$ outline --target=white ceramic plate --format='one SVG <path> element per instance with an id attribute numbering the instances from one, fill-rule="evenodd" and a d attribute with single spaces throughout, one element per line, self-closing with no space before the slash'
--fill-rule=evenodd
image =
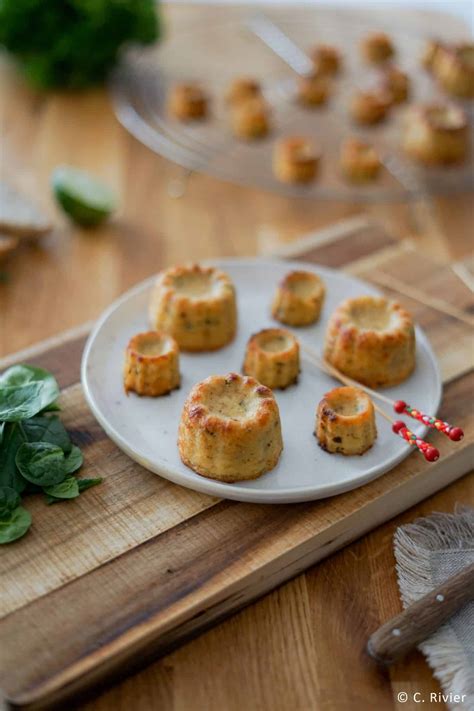
<path id="1" fill-rule="evenodd" d="M 239 319 L 238 333 L 234 342 L 218 352 L 181 355 L 182 386 L 167 397 L 142 399 L 134 394 L 125 395 L 122 383 L 122 368 L 125 348 L 131 336 L 147 329 L 147 303 L 154 278 L 145 281 L 120 297 L 101 317 L 88 340 L 82 360 L 82 381 L 87 400 L 95 416 L 110 437 L 121 449 L 147 469 L 183 486 L 218 497 L 261 503 L 299 502 L 331 496 L 357 487 L 391 469 L 410 452 L 410 446 L 391 432 L 389 423 L 377 416 L 378 438 L 372 449 L 362 456 L 348 457 L 327 453 L 320 449 L 313 434 L 316 406 L 325 392 L 336 386 L 335 382 L 304 360 L 298 384 L 275 394 L 280 408 L 284 445 L 284 450 L 276 469 L 253 481 L 231 484 L 221 483 L 200 476 L 181 463 L 176 443 L 178 423 L 185 398 L 194 384 L 210 375 L 240 370 L 247 340 L 252 333 L 275 324 L 268 310 L 276 284 L 288 270 L 297 268 L 316 271 L 325 281 L 327 289 L 326 301 L 320 321 L 316 326 L 293 330 L 301 340 L 320 351 L 328 318 L 341 300 L 359 295 L 380 293 L 370 285 L 343 273 L 323 267 L 314 268 L 305 263 L 250 259 L 232 259 L 212 262 L 231 276 L 237 288 Z M 413 375 L 400 386 L 384 391 L 388 396 L 406 401 L 431 414 L 436 413 L 441 399 L 441 378 L 436 360 L 425 334 L 417 328 L 417 366 Z M 425 434 L 426 429 L 408 417 L 413 432 Z"/>

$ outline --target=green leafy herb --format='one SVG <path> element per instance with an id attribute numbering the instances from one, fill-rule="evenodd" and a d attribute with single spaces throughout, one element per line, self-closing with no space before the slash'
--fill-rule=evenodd
<path id="1" fill-rule="evenodd" d="M 41 415 L 45 413 L 56 412 L 62 411 L 60 406 L 57 402 L 53 402 L 42 410 L 41 410 L 39 414 Z"/>
<path id="2" fill-rule="evenodd" d="M 79 491 L 81 493 L 86 490 L 101 483 L 104 480 L 100 477 L 98 478 L 86 478 L 77 480 Z"/>
<path id="3" fill-rule="evenodd" d="M 77 479 L 73 476 L 69 476 L 61 482 L 52 486 L 44 487 L 44 492 L 50 497 L 58 499 L 69 499 L 76 498 L 80 493 Z"/>
<path id="4" fill-rule="evenodd" d="M 102 482 L 100 478 L 78 480 L 73 474 L 83 465 L 83 457 L 79 448 L 73 444 L 58 416 L 50 413 L 58 410 L 57 400 L 59 389 L 54 377 L 45 370 L 24 365 L 11 367 L 0 376 L 0 544 L 9 543 L 18 539 L 27 532 L 31 524 L 31 515 L 21 505 L 20 495 L 44 493 L 48 504 L 76 498 L 85 490 Z M 0 0 L 0 17 L 2 8 L 2 0 Z"/>
<path id="5" fill-rule="evenodd" d="M 13 422 L 13 423 L 8 422 L 4 424 L 2 441 L 0 443 L 0 486 L 10 487 L 19 493 L 23 492 L 26 486 L 26 481 L 21 475 L 16 464 L 16 456 L 19 448 L 25 441 L 25 437 L 23 434 L 20 423 Z"/>
<path id="6" fill-rule="evenodd" d="M 121 47 L 128 43 L 151 43 L 157 38 L 159 27 L 155 0 L 60 0 L 1 0 L 0 5 L 0 42 L 18 58 L 28 79 L 33 85 L 43 88 L 57 87 L 80 88 L 102 82 L 117 61 Z"/>
<path id="7" fill-rule="evenodd" d="M 47 442 L 55 445 L 61 448 L 65 454 L 71 453 L 72 444 L 68 434 L 60 420 L 57 416 L 48 416 L 40 415 L 22 422 L 22 428 L 28 442 Z"/>
<path id="8" fill-rule="evenodd" d="M 65 470 L 66 474 L 71 474 L 76 471 L 82 466 L 83 462 L 83 458 L 82 454 L 80 450 L 77 446 L 73 445 L 70 453 L 67 457 L 65 461 Z"/>
<path id="9" fill-rule="evenodd" d="M 17 506 L 7 517 L 0 518 L 0 544 L 10 543 L 22 537 L 28 530 L 32 521 L 31 515 L 26 509 L 21 506 Z"/>
<path id="10" fill-rule="evenodd" d="M 65 465 L 65 458 L 63 450 L 59 447 L 46 442 L 23 443 L 16 454 L 16 464 L 23 477 L 32 483 L 43 487 L 59 483 L 66 477 L 67 473 Z"/>
<path id="11" fill-rule="evenodd" d="M 0 487 L 0 518 L 4 518 L 9 516 L 11 512 L 20 505 L 21 500 L 19 494 L 13 489 L 9 487 Z"/>
<path id="12" fill-rule="evenodd" d="M 33 417 L 39 412 L 56 400 L 59 394 L 59 389 L 55 378 L 48 372 L 40 368 L 34 368 L 30 366 L 18 365 L 10 368 L 0 376 L 0 421 L 16 422 Z"/>

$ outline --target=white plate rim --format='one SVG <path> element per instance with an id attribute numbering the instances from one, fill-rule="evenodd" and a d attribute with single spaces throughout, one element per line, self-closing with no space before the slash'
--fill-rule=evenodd
<path id="1" fill-rule="evenodd" d="M 316 493 L 313 487 L 290 487 L 276 491 L 259 491 L 252 488 L 246 488 L 242 481 L 237 489 L 231 484 L 221 482 L 196 475 L 189 480 L 179 473 L 163 465 L 159 465 L 145 457 L 138 455 L 123 436 L 115 428 L 101 410 L 89 382 L 87 367 L 95 339 L 109 317 L 125 302 L 136 294 L 150 288 L 156 278 L 154 274 L 123 293 L 107 307 L 97 321 L 88 338 L 83 353 L 81 363 L 81 381 L 86 401 L 94 416 L 111 440 L 128 456 L 149 471 L 182 486 L 211 496 L 243 502 L 272 504 L 302 502 L 322 499 L 356 489 L 393 469 L 413 451 L 412 446 L 406 444 L 400 454 L 385 467 L 373 467 L 348 482 L 319 486 Z M 246 266 L 284 264 L 289 270 L 296 269 L 314 270 L 322 275 L 337 273 L 341 270 L 309 262 L 255 257 L 225 257 L 199 261 L 203 264 L 212 265 L 225 270 L 233 265 Z M 417 342 L 424 348 L 425 354 L 429 359 L 436 377 L 434 384 L 436 406 L 431 414 L 436 415 L 442 400 L 442 382 L 440 368 L 428 338 L 420 326 L 415 326 Z M 346 275 L 353 280 L 360 282 L 361 286 L 382 294 L 376 287 L 353 275 Z M 421 431 L 421 437 L 425 436 L 429 428 L 424 426 Z"/>

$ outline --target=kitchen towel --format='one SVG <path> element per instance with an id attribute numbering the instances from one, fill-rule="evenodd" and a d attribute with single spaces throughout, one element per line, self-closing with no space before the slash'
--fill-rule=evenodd
<path id="1" fill-rule="evenodd" d="M 394 550 L 397 563 L 398 582 L 403 606 L 406 607 L 474 561 L 474 509 L 465 507 L 456 510 L 453 514 L 437 513 L 398 528 L 394 537 Z M 474 601 L 466 605 L 419 646 L 442 687 L 451 711 L 474 711 Z"/>

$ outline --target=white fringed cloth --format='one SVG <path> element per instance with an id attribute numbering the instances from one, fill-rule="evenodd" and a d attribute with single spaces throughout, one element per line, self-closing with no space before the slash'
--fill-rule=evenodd
<path id="1" fill-rule="evenodd" d="M 394 537 L 394 550 L 397 563 L 398 582 L 403 606 L 406 607 L 474 561 L 474 508 L 458 508 L 454 514 L 437 513 L 398 528 Z M 457 695 L 466 697 L 463 703 L 447 703 L 451 711 L 474 711 L 474 601 L 465 606 L 429 638 L 419 645 L 435 675 L 442 687 L 445 695 L 452 698 Z"/>

